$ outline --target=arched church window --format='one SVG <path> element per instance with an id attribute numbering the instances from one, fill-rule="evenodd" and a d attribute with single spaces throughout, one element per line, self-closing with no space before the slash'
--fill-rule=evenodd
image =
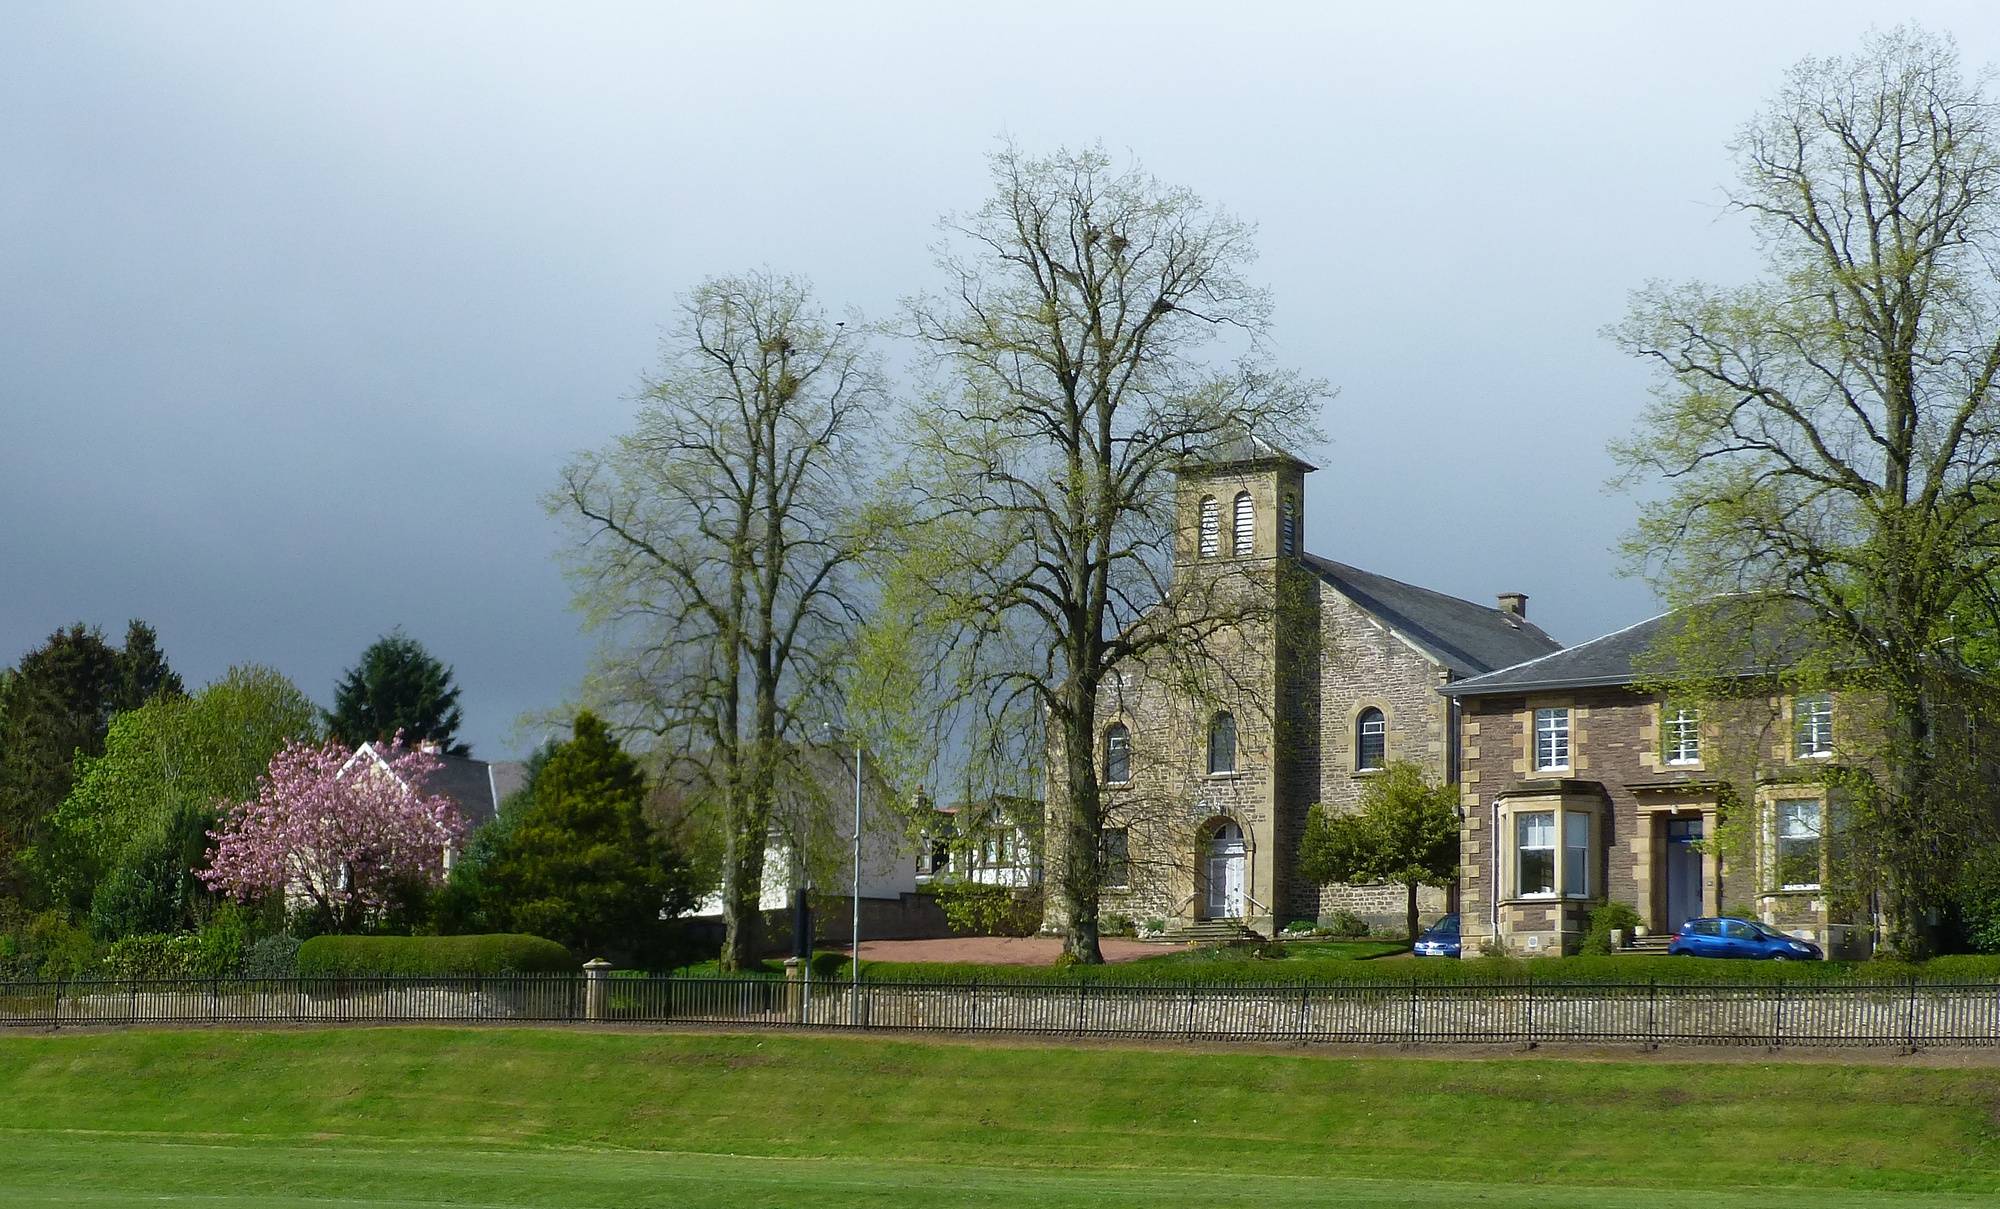
<path id="1" fill-rule="evenodd" d="M 1130 731 L 1124 723 L 1115 723 L 1107 729 L 1105 736 L 1104 778 L 1107 783 L 1121 784 L 1131 781 L 1131 769 Z"/>
<path id="2" fill-rule="evenodd" d="M 1246 491 L 1237 493 L 1234 501 L 1232 554 L 1237 557 L 1247 557 L 1253 552 L 1254 530 L 1254 519 L 1253 506 L 1250 494 Z"/>
<path id="3" fill-rule="evenodd" d="M 1288 557 L 1297 554 L 1297 502 L 1295 496 L 1287 495 L 1283 498 L 1281 517 L 1281 552 Z"/>
<path id="4" fill-rule="evenodd" d="M 1207 768 L 1210 774 L 1231 773 L 1236 770 L 1237 729 L 1233 715 L 1225 711 L 1217 713 L 1212 720 L 1208 738 Z"/>
<path id="5" fill-rule="evenodd" d="M 1371 707 L 1363 710 L 1357 718 L 1356 753 L 1356 771 L 1381 770 L 1386 764 L 1386 720 L 1382 710 Z"/>
<path id="6" fill-rule="evenodd" d="M 1219 503 L 1213 496 L 1206 496 L 1201 500 L 1199 508 L 1199 553 L 1201 557 L 1211 558 L 1219 555 L 1220 526 Z"/>

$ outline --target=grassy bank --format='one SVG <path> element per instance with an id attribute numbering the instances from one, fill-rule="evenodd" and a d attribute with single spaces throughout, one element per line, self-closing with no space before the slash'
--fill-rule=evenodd
<path id="1" fill-rule="evenodd" d="M 232 1206 L 473 1203 L 494 1206 L 1001 1204 L 1118 1205 L 1201 1198 L 1219 1204 L 1653 1205 L 1686 1203 L 1693 1192 L 1708 1206 L 1970 1205 L 2000 1194 L 2000 1096 L 1992 1071 L 1783 1064 L 1335 1058 L 1279 1052 L 1230 1053 L 981 1045 L 795 1036 L 716 1037 L 523 1030 L 206 1031 L 0 1036 L 0 1201 L 10 1205 L 111 1205 L 183 1195 Z"/>

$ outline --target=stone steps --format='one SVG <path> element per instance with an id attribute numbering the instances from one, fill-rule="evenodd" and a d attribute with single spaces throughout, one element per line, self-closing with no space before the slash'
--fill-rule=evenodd
<path id="1" fill-rule="evenodd" d="M 1256 943 L 1266 938 L 1237 920 L 1219 919 L 1206 919 L 1171 928 L 1156 940 L 1160 943 L 1185 944 L 1191 943 L 1208 944 Z"/>

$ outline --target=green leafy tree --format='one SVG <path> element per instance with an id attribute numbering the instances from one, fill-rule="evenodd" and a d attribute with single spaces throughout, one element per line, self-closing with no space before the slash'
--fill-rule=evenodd
<path id="1" fill-rule="evenodd" d="M 1314 882 L 1361 884 L 1393 883 L 1405 887 L 1407 932 L 1414 941 L 1419 929 L 1418 890 L 1421 885 L 1449 886 L 1458 876 L 1459 845 L 1458 786 L 1433 782 L 1419 765 L 1396 760 L 1366 784 L 1357 814 L 1330 815 L 1317 805 L 1310 810 L 1300 849 L 1300 870 Z"/>
<path id="2" fill-rule="evenodd" d="M 79 759 L 75 784 L 53 816 L 34 854 L 33 866 L 48 898 L 79 912 L 88 909 L 101 936 L 112 939 L 138 919 L 149 921 L 142 931 L 166 931 L 195 924 L 197 909 L 211 898 L 192 873 L 206 861 L 207 831 L 216 821 L 216 803 L 250 798 L 272 755 L 288 741 L 312 739 L 317 710 L 285 676 L 264 666 L 236 667 L 189 699 L 155 691 L 145 704 L 114 717 L 100 755 Z"/>
<path id="3" fill-rule="evenodd" d="M 537 774 L 532 802 L 500 837 L 490 858 L 483 863 L 483 918 L 496 928 L 548 937 L 581 954 L 656 963 L 669 952 L 678 927 L 672 920 L 692 906 L 695 894 L 683 863 L 643 815 L 646 780 L 636 761 L 621 749 L 600 717 L 585 711 L 575 719 L 572 739 L 557 748 Z"/>
<path id="4" fill-rule="evenodd" d="M 1628 554 L 1697 629 L 1715 600 L 1768 602 L 1772 625 L 1790 626 L 1808 640 L 1809 657 L 1787 673 L 1799 689 L 1837 687 L 1881 705 L 1881 721 L 1836 734 L 1843 762 L 1877 769 L 1879 785 L 1848 797 L 1848 850 L 1859 889 L 1884 895 L 1892 948 L 1919 957 L 1931 944 L 1923 920 L 1948 898 L 1964 855 L 1993 830 L 1991 725 L 1965 725 L 1990 711 L 1991 690 L 1954 658 L 1966 634 L 2000 634 L 2000 540 L 1996 540 L 1996 433 L 2000 433 L 2000 128 L 1982 77 L 1966 79 L 1951 41 L 1906 27 L 1869 36 L 1858 55 L 1802 61 L 1733 144 L 1741 173 L 1729 206 L 1756 228 L 1768 262 L 1762 279 L 1740 286 L 1654 284 L 1639 293 L 1614 338 L 1658 372 L 1657 397 L 1631 438 L 1613 447 L 1632 485 L 1647 495 Z"/>
<path id="5" fill-rule="evenodd" d="M 1034 156 L 1010 146 L 991 157 L 992 195 L 975 213 L 945 222 L 940 292 L 910 302 L 907 325 L 932 362 L 937 390 L 905 416 L 913 520 L 888 582 L 869 652 L 890 657 L 867 674 L 934 722 L 935 747 L 969 753 L 969 795 L 1038 792 L 1046 768 L 1048 893 L 1073 960 L 1102 962 L 1096 923 L 1107 870 L 1099 839 L 1110 820 L 1100 782 L 1098 701 L 1124 670 L 1200 687 L 1235 675 L 1217 635 L 1251 632 L 1271 614 L 1274 594 L 1229 564 L 1175 576 L 1176 472 L 1192 459 L 1227 448 L 1311 440 L 1325 385 L 1273 367 L 1268 356 L 1271 299 L 1247 272 L 1255 253 L 1251 226 L 1096 149 Z"/>
<path id="6" fill-rule="evenodd" d="M 107 643 L 99 630 L 79 623 L 51 635 L 45 643 L 23 656 L 9 682 L 4 720 L 0 720 L 0 893 L 19 898 L 31 890 L 25 856 L 43 837 L 50 817 L 69 793 L 78 759 L 99 755 L 111 720 L 121 709 L 136 707 L 153 695 L 179 695 L 181 682 L 166 665 L 151 628 L 135 620 L 127 630 L 132 658 Z"/>
<path id="7" fill-rule="evenodd" d="M 397 630 L 371 644 L 336 686 L 333 706 L 324 719 L 330 736 L 351 747 L 390 740 L 400 732 L 408 746 L 434 741 L 447 755 L 469 755 L 469 748 L 456 740 L 462 716 L 452 669 L 431 655 L 419 642 Z"/>
<path id="8" fill-rule="evenodd" d="M 587 625 L 614 633 L 587 691 L 624 729 L 654 735 L 665 774 L 696 783 L 703 816 L 722 838 L 723 968 L 735 970 L 755 960 L 765 851 L 795 753 L 839 707 L 834 692 L 857 616 L 854 568 L 873 534 L 863 495 L 884 390 L 859 322 L 831 321 L 803 282 L 766 273 L 704 281 L 684 302 L 684 320 L 665 343 L 662 367 L 643 395 L 634 431 L 603 451 L 579 454 L 547 504 L 573 524 L 571 570 Z"/>

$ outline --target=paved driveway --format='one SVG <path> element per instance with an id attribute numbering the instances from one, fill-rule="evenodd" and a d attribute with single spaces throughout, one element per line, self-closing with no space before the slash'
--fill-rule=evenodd
<path id="1" fill-rule="evenodd" d="M 860 956 L 865 961 L 908 962 L 956 962 L 1034 966 L 1051 966 L 1062 949 L 1061 939 L 1050 937 L 971 937 L 921 940 L 870 941 L 863 937 Z M 1107 962 L 1127 961 L 1170 951 L 1169 947 L 1123 938 L 1103 938 L 1099 944 Z"/>

